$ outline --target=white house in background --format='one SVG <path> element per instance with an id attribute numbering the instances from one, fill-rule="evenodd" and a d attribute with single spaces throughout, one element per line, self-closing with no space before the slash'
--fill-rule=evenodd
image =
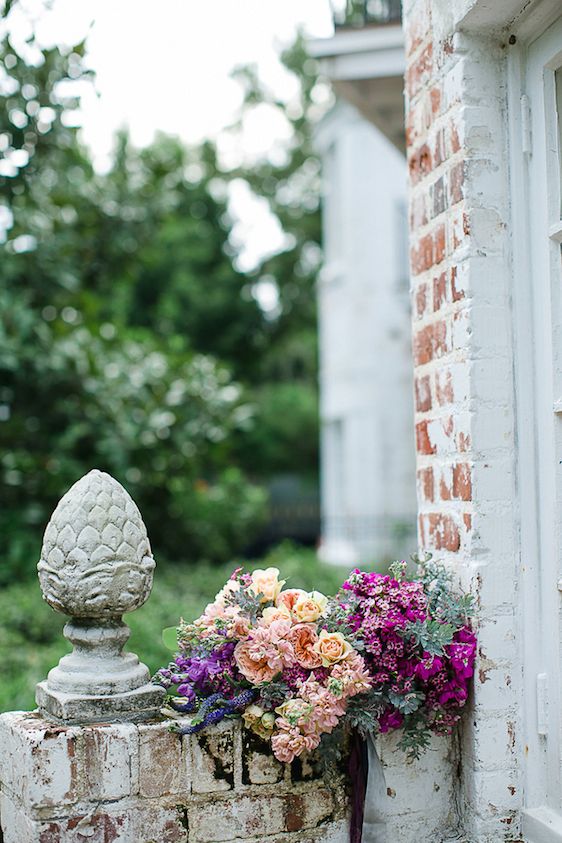
<path id="1" fill-rule="evenodd" d="M 318 127 L 316 141 L 323 168 L 323 233 L 325 261 L 319 287 L 322 537 L 319 555 L 331 563 L 351 564 L 407 555 L 415 544 L 415 456 L 413 430 L 413 382 L 410 326 L 406 163 L 404 155 L 403 80 L 404 65 L 403 38 L 399 23 L 356 30 L 338 29 L 334 38 L 312 42 L 309 48 L 333 82 L 338 96 L 336 105 Z"/>

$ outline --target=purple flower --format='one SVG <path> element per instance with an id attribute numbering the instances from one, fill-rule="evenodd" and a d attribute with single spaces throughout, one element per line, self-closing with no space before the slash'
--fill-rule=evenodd
<path id="1" fill-rule="evenodd" d="M 425 651 L 423 660 L 416 665 L 415 670 L 416 676 L 425 681 L 439 672 L 443 667 L 443 660 L 437 656 L 433 656 L 426 652 Z"/>
<path id="2" fill-rule="evenodd" d="M 458 678 L 468 679 L 473 675 L 474 669 L 474 658 L 475 652 L 474 647 L 470 644 L 452 643 L 448 648 L 448 652 L 450 659 L 450 663 Z"/>
<path id="3" fill-rule="evenodd" d="M 461 706 L 463 705 L 467 698 L 467 691 L 466 687 L 459 685 L 456 682 L 452 681 L 447 683 L 438 697 L 438 701 L 441 706 L 444 706 L 451 702 Z"/>
<path id="4" fill-rule="evenodd" d="M 177 687 L 177 692 L 179 695 L 184 697 L 191 702 L 195 702 L 196 696 L 195 692 L 192 687 L 192 686 L 186 683 L 183 683 Z"/>
<path id="5" fill-rule="evenodd" d="M 404 719 L 402 714 L 395 709 L 387 709 L 381 716 L 379 720 L 379 729 L 381 733 L 385 733 L 392 729 L 400 728 Z"/>

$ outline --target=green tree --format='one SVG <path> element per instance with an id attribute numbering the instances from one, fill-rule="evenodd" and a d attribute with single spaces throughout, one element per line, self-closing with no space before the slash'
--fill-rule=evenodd
<path id="1" fill-rule="evenodd" d="M 42 527 L 57 499 L 76 478 L 94 465 L 111 472 L 134 492 L 157 548 L 170 557 L 222 559 L 244 547 L 263 510 L 264 493 L 247 482 L 232 456 L 232 433 L 248 426 L 251 412 L 226 368 L 205 352 L 219 353 L 237 372 L 253 364 L 262 316 L 252 296 L 243 296 L 245 279 L 233 269 L 225 200 L 212 195 L 208 182 L 213 171 L 211 150 L 185 151 L 175 140 L 161 138 L 139 153 L 121 135 L 113 168 L 105 176 L 97 176 L 72 124 L 79 102 L 72 87 L 89 76 L 83 62 L 84 47 L 43 49 L 32 35 L 22 56 L 10 40 L 10 15 L 19 11 L 16 3 L 4 7 L 4 34 L 0 41 L 0 55 L 5 71 L 0 87 L 1 142 L 4 150 L 0 162 L 0 201 L 5 240 L 0 268 L 0 477 L 2 492 L 0 523 L 7 558 L 0 570 L 0 580 L 28 572 L 37 558 Z M 187 178 L 190 167 L 201 175 Z"/>
<path id="2" fill-rule="evenodd" d="M 245 119 L 252 110 L 265 106 L 283 117 L 290 126 L 289 140 L 276 155 L 248 161 L 230 173 L 230 177 L 243 178 L 255 194 L 266 199 L 284 234 L 285 247 L 262 261 L 250 275 L 254 286 L 273 285 L 278 297 L 278 305 L 267 321 L 259 374 L 255 381 L 253 395 L 257 409 L 256 424 L 242 445 L 253 452 L 262 476 L 279 471 L 305 473 L 315 480 L 318 470 L 318 388 L 316 286 L 321 261 L 320 163 L 314 149 L 314 127 L 330 103 L 328 87 L 319 79 L 317 65 L 306 53 L 304 38 L 301 34 L 281 56 L 283 65 L 296 84 L 294 94 L 288 101 L 280 98 L 266 86 L 253 66 L 239 68 L 234 75 L 244 89 L 244 101 L 239 119 L 231 130 L 238 134 L 242 132 Z"/>

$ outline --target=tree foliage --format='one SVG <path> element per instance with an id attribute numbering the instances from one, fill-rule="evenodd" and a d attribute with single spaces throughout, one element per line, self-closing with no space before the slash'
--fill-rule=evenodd
<path id="1" fill-rule="evenodd" d="M 0 452 L 3 506 L 0 517 L 6 557 L 0 576 L 4 580 L 29 571 L 37 558 L 41 530 L 56 500 L 83 472 L 94 466 L 110 471 L 134 493 L 157 549 L 171 557 L 222 559 L 244 546 L 263 514 L 264 493 L 249 482 L 232 454 L 231 437 L 249 426 L 252 412 L 230 372 L 242 375 L 255 364 L 262 315 L 253 297 L 243 294 L 246 279 L 234 269 L 228 241 L 229 225 L 225 198 L 208 186 L 215 169 L 213 149 L 186 150 L 172 138 L 158 138 L 147 150 L 134 150 L 123 133 L 118 139 L 114 165 L 106 175 L 97 175 L 71 124 L 78 100 L 64 91 L 89 75 L 83 63 L 84 47 L 42 49 L 31 39 L 36 65 L 21 57 L 11 45 L 8 26 L 0 47 L 5 72 L 0 88 L 1 137 L 4 151 L 0 163 L 0 202 L 5 235 L 0 273 Z"/>
<path id="2" fill-rule="evenodd" d="M 264 517 L 265 492 L 259 487 L 273 472 L 316 472 L 317 405 L 314 285 L 319 261 L 318 167 L 310 155 L 311 127 L 308 101 L 315 82 L 299 44 L 285 58 L 291 71 L 302 76 L 299 104 L 274 103 L 290 115 L 294 135 L 281 165 L 266 160 L 225 173 L 210 142 L 188 149 L 173 137 L 159 136 L 145 149 L 134 149 L 124 131 L 117 136 L 113 164 L 107 173 L 97 174 L 77 132 L 80 87 L 92 76 L 85 63 L 85 46 L 43 48 L 32 32 L 23 50 L 12 43 L 9 18 L 20 11 L 18 0 L 4 4 L 0 33 L 0 241 L 0 474 L 5 562 L 0 569 L 0 582 L 30 571 L 37 560 L 41 533 L 57 498 L 83 473 L 94 466 L 110 472 L 130 490 L 141 508 L 156 550 L 170 558 L 223 560 L 244 548 Z M 287 235 L 287 248 L 248 275 L 237 270 L 228 207 L 228 181 L 242 177 L 268 201 Z M 279 291 L 279 308 L 273 319 L 260 309 L 254 289 L 265 278 L 271 278 Z M 270 96 L 257 79 L 247 72 L 245 109 Z"/>
<path id="3" fill-rule="evenodd" d="M 307 56 L 303 35 L 299 35 L 294 43 L 282 53 L 281 60 L 293 83 L 294 94 L 287 100 L 281 99 L 261 80 L 255 66 L 240 67 L 234 75 L 244 89 L 244 102 L 239 119 L 231 130 L 235 133 L 243 131 L 244 122 L 252 111 L 266 107 L 271 113 L 284 118 L 290 126 L 289 141 L 280 144 L 275 154 L 244 162 L 230 174 L 245 180 L 256 195 L 265 198 L 284 235 L 284 248 L 260 262 L 251 275 L 254 285 L 266 284 L 274 286 L 279 302 L 267 321 L 263 355 L 260 362 L 260 380 L 268 386 L 257 393 L 258 423 L 254 430 L 254 437 L 262 437 L 272 446 L 263 452 L 265 471 L 278 470 L 283 459 L 285 467 L 293 467 L 314 477 L 318 470 L 318 388 L 316 286 L 321 260 L 320 164 L 314 149 L 314 127 L 329 103 L 327 88 L 319 81 L 316 63 Z M 297 459 L 290 459 L 291 450 Z"/>

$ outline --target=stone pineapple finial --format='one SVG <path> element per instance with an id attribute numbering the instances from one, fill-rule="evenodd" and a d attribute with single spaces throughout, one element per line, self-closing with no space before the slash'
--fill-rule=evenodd
<path id="1" fill-rule="evenodd" d="M 151 590 L 155 565 L 145 527 L 138 509 L 126 490 L 108 474 L 93 469 L 70 488 L 58 504 L 46 529 L 38 570 L 43 597 L 55 610 L 71 616 L 63 631 L 74 647 L 37 687 L 36 699 L 39 707 L 45 714 L 62 721 L 83 723 L 90 722 L 145 719 L 156 714 L 161 703 L 162 689 L 149 683 L 149 671 L 134 654 L 121 652 L 131 632 L 122 621 L 122 615 L 139 607 L 147 600 Z"/>

